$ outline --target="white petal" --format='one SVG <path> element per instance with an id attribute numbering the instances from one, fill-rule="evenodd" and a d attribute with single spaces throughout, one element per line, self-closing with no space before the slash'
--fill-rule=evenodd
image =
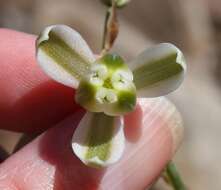
<path id="1" fill-rule="evenodd" d="M 137 90 L 139 96 L 146 97 L 151 97 L 162 96 L 167 94 L 177 89 L 183 81 L 186 70 L 186 66 L 184 58 L 182 52 L 175 46 L 171 44 L 167 43 L 163 43 L 154 46 L 142 52 L 131 64 L 134 76 L 134 82 L 136 86 Z"/>
<path id="2" fill-rule="evenodd" d="M 67 26 L 63 25 L 54 25 L 46 28 L 44 30 L 37 39 L 36 43 L 37 53 L 36 51 L 37 60 L 39 64 L 46 73 L 55 80 L 65 85 L 75 88 L 77 88 L 80 79 L 85 76 L 89 69 L 91 64 L 95 61 L 95 58 L 87 44 L 78 32 Z"/>
<path id="3" fill-rule="evenodd" d="M 123 117 L 114 117 L 108 116 L 102 113 L 95 113 L 87 112 L 80 122 L 73 136 L 72 141 L 72 148 L 74 152 L 81 161 L 87 165 L 94 167 L 104 167 L 116 162 L 120 159 L 124 149 L 125 145 L 125 139 L 123 129 Z"/>

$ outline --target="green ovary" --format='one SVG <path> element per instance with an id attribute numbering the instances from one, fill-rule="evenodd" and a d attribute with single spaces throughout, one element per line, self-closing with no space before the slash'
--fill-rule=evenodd
<path id="1" fill-rule="evenodd" d="M 116 110 L 115 112 L 125 113 L 125 114 L 129 112 L 133 111 L 136 104 L 136 94 L 134 90 L 134 92 L 132 91 L 119 91 L 118 94 L 118 101 L 115 108 Z"/>

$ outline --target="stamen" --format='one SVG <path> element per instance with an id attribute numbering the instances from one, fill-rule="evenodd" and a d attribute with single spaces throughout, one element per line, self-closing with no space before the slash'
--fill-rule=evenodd
<path id="1" fill-rule="evenodd" d="M 105 88 L 103 88 L 103 87 L 99 89 L 96 94 L 96 100 L 100 103 L 102 104 L 107 103 L 112 103 L 117 101 L 117 97 L 114 91 L 114 90 L 109 89 Z"/>
<path id="2" fill-rule="evenodd" d="M 96 86 L 102 86 L 104 82 L 103 80 L 97 77 L 91 76 L 90 79 L 90 83 Z"/>
<path id="3" fill-rule="evenodd" d="M 105 80 L 108 76 L 108 70 L 106 66 L 104 65 L 98 64 L 94 64 L 91 68 L 92 73 L 93 77 L 97 77 L 103 80 Z"/>
<path id="4" fill-rule="evenodd" d="M 132 87 L 133 81 L 132 83 L 133 79 L 133 76 L 131 72 L 129 71 L 128 71 L 119 70 L 115 72 L 112 77 L 111 80 L 114 88 L 118 90 L 123 89 L 128 89 Z"/>

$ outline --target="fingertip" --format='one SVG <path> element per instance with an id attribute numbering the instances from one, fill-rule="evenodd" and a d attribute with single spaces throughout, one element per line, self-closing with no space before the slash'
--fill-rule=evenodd
<path id="1" fill-rule="evenodd" d="M 138 103 L 136 106 L 134 111 L 124 116 L 124 131 L 126 139 L 131 142 L 135 142 L 134 143 L 139 140 L 140 137 L 142 132 L 142 124 L 143 112 L 140 104 Z"/>
<path id="2" fill-rule="evenodd" d="M 9 130 L 27 132 L 31 132 L 35 131 L 37 132 L 45 130 L 66 117 L 69 114 L 75 111 L 79 108 L 74 102 L 74 90 L 53 81 L 45 75 L 36 62 L 35 55 L 35 44 L 36 36 L 7 29 L 0 29 L 0 67 L 1 65 L 0 74 L 0 116 L 1 128 Z"/>
<path id="3" fill-rule="evenodd" d="M 22 187 L 26 187 L 26 189 L 44 189 L 49 185 L 57 190 L 64 189 L 79 189 L 86 190 L 91 188 L 95 189 L 116 190 L 126 190 L 143 189 L 149 186 L 160 174 L 173 155 L 173 148 L 174 138 L 172 135 L 171 127 L 175 112 L 171 108 L 171 104 L 164 98 L 159 98 L 155 99 L 138 99 L 142 109 L 141 135 L 135 142 L 127 141 L 125 150 L 123 156 L 119 162 L 105 169 L 99 170 L 86 166 L 74 155 L 70 145 L 72 136 L 75 128 L 78 124 L 84 113 L 83 111 L 75 113 L 73 116 L 67 119 L 45 133 L 33 142 L 18 152 L 4 163 L 2 165 L 0 169 L 0 180 L 4 174 L 9 176 L 14 175 L 13 180 Z M 18 172 L 13 172 L 15 167 Z"/>

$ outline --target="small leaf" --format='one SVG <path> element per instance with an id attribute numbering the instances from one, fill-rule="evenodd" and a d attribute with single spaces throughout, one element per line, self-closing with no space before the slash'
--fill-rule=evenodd
<path id="1" fill-rule="evenodd" d="M 84 40 L 79 33 L 67 26 L 63 25 L 54 25 L 48 27 L 42 32 L 38 38 L 36 43 L 37 53 L 37 59 L 39 64 L 47 74 L 55 80 L 65 85 L 75 88 L 77 88 L 79 82 L 89 70 L 90 66 L 95 60 L 95 58 L 87 44 Z"/>
<path id="2" fill-rule="evenodd" d="M 125 144 L 125 139 L 123 131 L 123 117 L 114 117 L 108 116 L 102 113 L 95 113 L 87 112 L 86 114 L 80 122 L 73 136 L 72 143 L 72 147 L 74 152 L 81 161 L 87 165 L 94 167 L 104 167 L 109 165 L 118 161 L 123 153 L 124 148 Z"/>
<path id="3" fill-rule="evenodd" d="M 183 81 L 186 70 L 186 66 L 184 58 L 182 52 L 175 46 L 171 44 L 167 43 L 162 43 L 146 50 L 142 53 L 130 64 L 132 68 L 134 76 L 134 82 L 136 86 L 138 96 L 147 97 L 151 97 L 162 96 L 167 94 L 177 89 Z"/>

